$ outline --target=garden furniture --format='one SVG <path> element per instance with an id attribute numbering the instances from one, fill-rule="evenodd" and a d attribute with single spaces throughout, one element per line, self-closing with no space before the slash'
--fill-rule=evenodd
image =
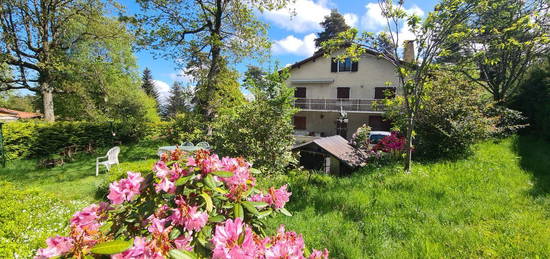
<path id="1" fill-rule="evenodd" d="M 96 176 L 98 176 L 99 172 L 99 165 L 103 165 L 108 169 L 106 170 L 110 171 L 111 166 L 115 164 L 119 164 L 119 161 L 118 156 L 120 152 L 120 148 L 117 146 L 115 146 L 108 151 L 106 156 L 96 158 Z M 101 159 L 108 159 L 104 161 L 100 162 Z"/>

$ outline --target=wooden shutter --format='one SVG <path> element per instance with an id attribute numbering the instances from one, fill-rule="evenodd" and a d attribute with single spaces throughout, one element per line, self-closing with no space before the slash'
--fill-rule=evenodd
<path id="1" fill-rule="evenodd" d="M 306 98 L 306 88 L 304 87 L 299 87 L 295 88 L 295 93 L 294 97 L 297 98 Z"/>
<path id="2" fill-rule="evenodd" d="M 358 70 L 358 61 L 354 61 L 353 63 L 352 61 L 352 66 L 351 71 L 353 72 L 357 72 Z"/>
<path id="3" fill-rule="evenodd" d="M 337 69 L 338 63 L 335 58 L 332 58 L 331 61 L 331 72 L 337 72 Z"/>
<path id="4" fill-rule="evenodd" d="M 338 87 L 337 90 L 337 98 L 348 99 L 349 99 L 350 93 L 350 88 L 348 87 Z"/>
<path id="5" fill-rule="evenodd" d="M 298 116 L 294 116 L 293 119 L 294 125 L 294 129 L 301 130 L 306 130 L 306 117 Z"/>

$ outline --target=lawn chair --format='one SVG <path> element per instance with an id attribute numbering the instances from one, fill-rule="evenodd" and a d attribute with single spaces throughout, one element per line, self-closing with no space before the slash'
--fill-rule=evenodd
<path id="1" fill-rule="evenodd" d="M 202 149 L 208 150 L 210 149 L 210 145 L 206 142 L 199 142 L 196 146 L 201 148 Z"/>
<path id="2" fill-rule="evenodd" d="M 108 169 L 106 170 L 110 171 L 111 166 L 115 164 L 119 164 L 118 156 L 120 152 L 120 148 L 117 146 L 115 146 L 108 151 L 106 156 L 96 158 L 96 176 L 98 176 L 99 170 L 99 165 L 103 165 Z M 105 161 L 100 162 L 100 159 L 108 159 Z"/>
<path id="3" fill-rule="evenodd" d="M 195 145 L 191 142 L 187 141 L 181 144 L 183 145 L 180 146 L 187 146 L 190 147 Z"/>

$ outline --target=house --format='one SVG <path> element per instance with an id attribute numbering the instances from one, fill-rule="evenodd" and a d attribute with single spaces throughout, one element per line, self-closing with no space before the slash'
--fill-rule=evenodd
<path id="1" fill-rule="evenodd" d="M 354 168 L 363 165 L 366 156 L 361 151 L 356 149 L 349 145 L 347 140 L 338 135 L 314 139 L 308 142 L 293 147 L 293 152 L 300 153 L 300 159 L 299 164 L 309 170 L 319 170 L 328 173 L 338 175 L 348 174 L 352 172 Z"/>
<path id="2" fill-rule="evenodd" d="M 36 113 L 19 111 L 5 108 L 0 108 L 0 121 L 5 122 L 13 121 L 23 119 L 31 119 L 42 118 L 42 114 Z"/>
<path id="3" fill-rule="evenodd" d="M 290 66 L 290 76 L 287 82 L 289 86 L 295 88 L 295 106 L 301 110 L 293 117 L 295 132 L 298 142 L 310 140 L 316 137 L 339 135 L 346 139 L 350 138 L 359 126 L 366 124 L 374 130 L 387 130 L 391 129 L 391 123 L 383 118 L 384 111 L 380 103 L 376 104 L 375 100 L 386 98 L 396 93 L 396 87 L 399 83 L 398 77 L 392 64 L 388 61 L 379 57 L 379 53 L 369 50 L 356 63 L 348 58 L 340 62 L 333 58 L 327 57 L 320 51 L 309 57 Z M 412 41 L 407 47 L 404 54 L 405 57 L 410 56 L 413 51 Z"/>

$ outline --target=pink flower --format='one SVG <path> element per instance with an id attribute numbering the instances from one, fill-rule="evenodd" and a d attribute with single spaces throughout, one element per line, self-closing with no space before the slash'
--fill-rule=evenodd
<path id="1" fill-rule="evenodd" d="M 271 197 L 272 196 L 260 193 L 258 194 L 256 194 L 248 198 L 250 199 L 247 200 L 251 201 L 256 202 L 264 202 L 270 204 L 271 202 Z"/>
<path id="2" fill-rule="evenodd" d="M 111 202 L 113 204 L 120 204 L 125 201 L 130 201 L 136 196 L 140 194 L 140 184 L 144 181 L 143 177 L 141 177 L 140 173 L 136 173 L 128 172 L 128 177 L 115 182 L 111 183 L 109 188 L 110 190 L 109 194 L 107 197 Z"/>
<path id="3" fill-rule="evenodd" d="M 188 159 L 186 165 L 189 166 L 194 167 L 198 165 L 196 159 L 193 157 L 188 157 Z"/>
<path id="4" fill-rule="evenodd" d="M 153 171 L 156 172 L 156 176 L 160 178 L 164 178 L 168 175 L 170 170 L 166 164 L 162 161 L 158 161 L 153 167 Z"/>
<path id="5" fill-rule="evenodd" d="M 303 258 L 304 242 L 302 236 L 297 234 L 294 232 L 285 232 L 284 226 L 281 225 L 276 236 L 272 237 L 270 242 L 272 245 L 265 250 L 265 259 L 290 258 Z"/>
<path id="6" fill-rule="evenodd" d="M 155 190 L 158 194 L 161 190 L 168 193 L 175 193 L 176 186 L 175 185 L 175 184 L 166 178 L 163 178 L 160 183 L 155 184 Z"/>
<path id="7" fill-rule="evenodd" d="M 208 214 L 205 212 L 199 212 L 197 211 L 198 207 L 194 206 L 189 208 L 188 214 L 186 218 L 185 219 L 185 228 L 190 231 L 195 230 L 193 231 L 198 231 L 204 227 L 208 220 Z"/>
<path id="8" fill-rule="evenodd" d="M 278 189 L 274 189 L 272 186 L 269 191 L 271 198 L 271 204 L 276 208 L 283 208 L 288 201 L 292 193 L 288 192 L 287 189 L 287 185 L 284 185 Z"/>
<path id="9" fill-rule="evenodd" d="M 329 252 L 325 247 L 324 251 L 317 250 L 313 249 L 313 251 L 308 258 L 309 259 L 328 259 Z"/>
<path id="10" fill-rule="evenodd" d="M 160 259 L 164 258 L 159 252 L 155 252 L 151 247 L 148 242 L 146 238 L 142 237 L 135 237 L 134 242 L 134 246 L 122 253 L 116 254 L 110 258 L 117 259 L 135 259 L 133 258 L 140 259 Z"/>
<path id="11" fill-rule="evenodd" d="M 201 169 L 204 174 L 207 174 L 215 171 L 219 171 L 222 165 L 218 155 L 214 154 L 201 161 Z"/>
<path id="12" fill-rule="evenodd" d="M 98 219 L 99 221 L 100 206 L 96 205 L 97 204 L 93 204 L 78 212 L 74 213 L 70 221 L 71 223 L 71 227 L 75 228 L 81 231 L 87 230 L 92 231 L 97 231 L 99 228 L 99 224 Z"/>
<path id="13" fill-rule="evenodd" d="M 213 253 L 213 258 L 254 258 L 257 253 L 257 247 L 254 241 L 254 237 L 251 228 L 243 224 L 242 218 L 236 218 L 234 221 L 229 219 L 222 225 L 216 226 L 215 233 L 212 239 L 212 242 L 214 246 Z"/>
<path id="14" fill-rule="evenodd" d="M 176 249 L 181 249 L 189 251 L 192 251 L 193 249 L 193 248 L 190 244 L 192 240 L 192 236 L 188 235 L 181 235 L 181 236 L 175 239 L 174 242 Z"/>
<path id="15" fill-rule="evenodd" d="M 165 228 L 165 227 L 167 220 L 165 219 L 160 219 L 156 217 L 153 215 L 151 215 L 148 219 L 151 224 L 148 228 L 148 231 L 154 235 L 161 235 L 165 233 L 169 229 Z"/>
<path id="16" fill-rule="evenodd" d="M 34 259 L 50 258 L 55 256 L 59 256 L 69 252 L 73 249 L 74 241 L 71 237 L 64 237 L 58 235 L 54 237 L 51 237 L 46 240 L 47 248 L 42 248 L 37 251 L 37 255 Z"/>

